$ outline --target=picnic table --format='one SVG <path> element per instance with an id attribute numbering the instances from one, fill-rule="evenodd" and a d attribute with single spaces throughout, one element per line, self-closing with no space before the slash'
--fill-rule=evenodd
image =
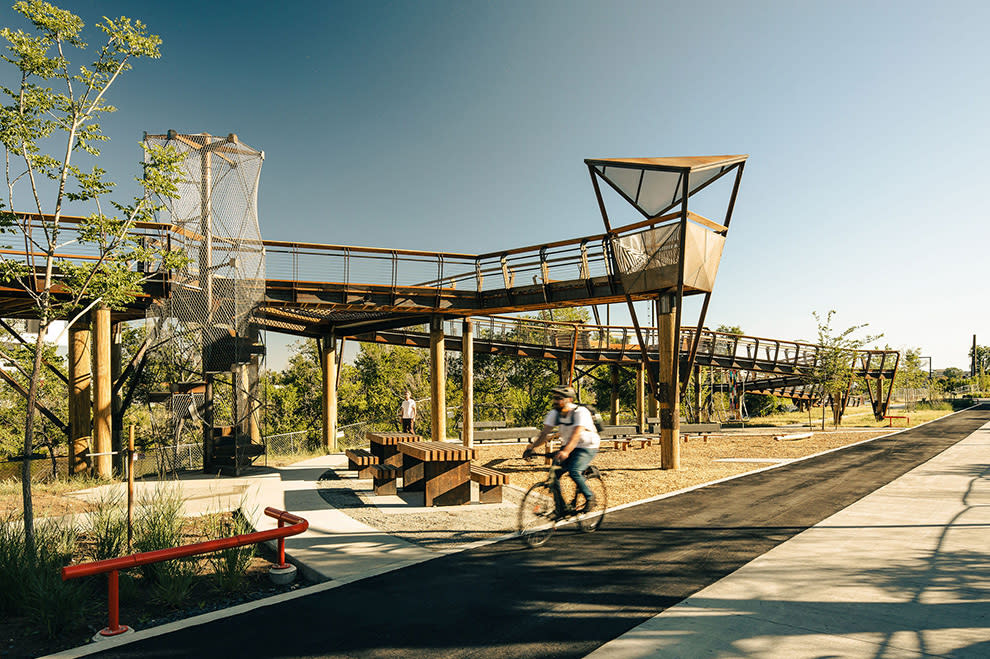
<path id="1" fill-rule="evenodd" d="M 397 432 L 367 432 L 365 438 L 369 440 L 371 454 L 377 458 L 377 464 L 384 465 L 391 465 L 402 469 L 402 457 L 398 450 L 398 443 L 403 442 L 418 442 L 422 439 L 419 435 Z"/>
<path id="2" fill-rule="evenodd" d="M 471 497 L 470 462 L 475 456 L 474 449 L 447 442 L 417 441 L 402 441 L 397 444 L 397 448 L 402 457 L 403 491 L 424 491 L 424 506 L 459 505 L 469 503 Z"/>

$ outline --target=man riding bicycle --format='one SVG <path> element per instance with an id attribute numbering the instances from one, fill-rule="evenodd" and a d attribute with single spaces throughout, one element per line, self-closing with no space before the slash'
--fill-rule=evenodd
<path id="1" fill-rule="evenodd" d="M 524 459 L 530 457 L 533 453 L 534 449 L 546 443 L 555 426 L 559 427 L 561 448 L 556 455 L 556 459 L 561 466 L 570 476 L 579 491 L 585 498 L 584 512 L 592 510 L 595 504 L 595 495 L 588 486 L 583 473 L 587 468 L 599 450 L 600 438 L 595 426 L 591 413 L 587 408 L 573 403 L 577 393 L 569 386 L 559 386 L 552 389 L 553 409 L 549 411 L 544 420 L 544 426 L 538 437 L 528 444 L 523 454 Z"/>

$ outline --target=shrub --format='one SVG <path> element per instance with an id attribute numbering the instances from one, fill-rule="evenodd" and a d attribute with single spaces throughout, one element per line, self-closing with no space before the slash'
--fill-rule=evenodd
<path id="1" fill-rule="evenodd" d="M 763 417 L 778 413 L 787 411 L 788 407 L 788 403 L 783 401 L 772 395 L 762 394 L 751 394 L 747 393 L 745 396 L 746 410 L 751 417 Z"/>
<path id="2" fill-rule="evenodd" d="M 224 592 L 234 592 L 243 588 L 247 569 L 256 551 L 256 544 L 220 550 L 206 556 L 214 571 L 214 582 L 217 588 Z M 208 539 L 220 539 L 251 532 L 254 530 L 242 514 L 236 513 L 230 517 L 220 514 L 209 515 L 205 520 Z"/>
<path id="3" fill-rule="evenodd" d="M 71 518 L 44 520 L 35 526 L 36 553 L 32 556 L 27 552 L 22 521 L 19 514 L 9 513 L 0 520 L 0 612 L 5 616 L 21 614 L 28 614 L 43 634 L 50 638 L 65 631 L 77 628 L 82 624 L 84 610 L 88 595 L 85 585 L 74 581 L 62 582 L 60 569 L 70 562 L 74 549 L 78 530 Z"/>
<path id="4" fill-rule="evenodd" d="M 47 637 L 51 638 L 64 632 L 81 627 L 85 605 L 89 597 L 88 585 L 77 580 L 63 581 L 61 577 L 61 568 L 71 563 L 79 530 L 73 521 L 63 518 L 59 520 L 49 519 L 36 526 L 36 554 L 33 561 L 29 560 L 24 573 L 25 609 Z"/>
<path id="5" fill-rule="evenodd" d="M 0 616 L 6 617 L 18 609 L 20 603 L 23 599 L 23 576 L 22 567 L 25 563 L 25 543 L 22 519 L 19 512 L 8 512 L 0 518 Z"/>
<path id="6" fill-rule="evenodd" d="M 95 503 L 95 508 L 90 514 L 86 529 L 94 544 L 93 554 L 95 560 L 100 560 L 122 556 L 126 547 L 127 527 L 126 508 L 122 505 L 123 495 L 121 490 L 108 489 L 104 491 Z"/>
<path id="7" fill-rule="evenodd" d="M 922 401 L 915 404 L 915 409 L 920 410 L 953 410 L 953 405 L 948 401 Z"/>
<path id="8" fill-rule="evenodd" d="M 140 498 L 134 526 L 134 549 L 139 553 L 175 547 L 183 545 L 183 500 L 178 488 L 159 484 L 149 496 Z M 198 570 L 198 559 L 191 557 L 184 559 L 177 559 L 141 566 L 142 574 L 158 600 L 170 606 L 177 606 L 184 600 L 193 586 Z"/>

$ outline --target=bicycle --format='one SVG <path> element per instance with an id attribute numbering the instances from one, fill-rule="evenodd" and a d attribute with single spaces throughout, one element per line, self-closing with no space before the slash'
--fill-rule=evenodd
<path id="1" fill-rule="evenodd" d="M 602 525 L 607 507 L 607 492 L 600 470 L 594 465 L 590 465 L 583 473 L 594 495 L 594 509 L 584 510 L 586 502 L 580 493 L 576 493 L 573 502 L 567 504 L 561 491 L 560 478 L 563 468 L 556 462 L 555 453 L 534 453 L 531 455 L 553 458 L 545 480 L 531 486 L 524 496 L 520 506 L 518 517 L 518 528 L 520 536 L 529 547 L 539 547 L 546 543 L 554 533 L 559 523 L 575 518 L 581 531 L 589 533 L 598 530 Z M 582 499 L 579 507 L 577 498 Z"/>

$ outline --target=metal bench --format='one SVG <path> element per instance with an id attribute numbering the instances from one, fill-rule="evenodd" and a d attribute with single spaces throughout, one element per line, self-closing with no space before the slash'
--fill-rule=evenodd
<path id="1" fill-rule="evenodd" d="M 479 484 L 479 503 L 502 503 L 502 486 L 508 483 L 508 475 L 502 472 L 486 467 L 472 464 L 470 468 L 470 476 L 471 480 Z"/>

